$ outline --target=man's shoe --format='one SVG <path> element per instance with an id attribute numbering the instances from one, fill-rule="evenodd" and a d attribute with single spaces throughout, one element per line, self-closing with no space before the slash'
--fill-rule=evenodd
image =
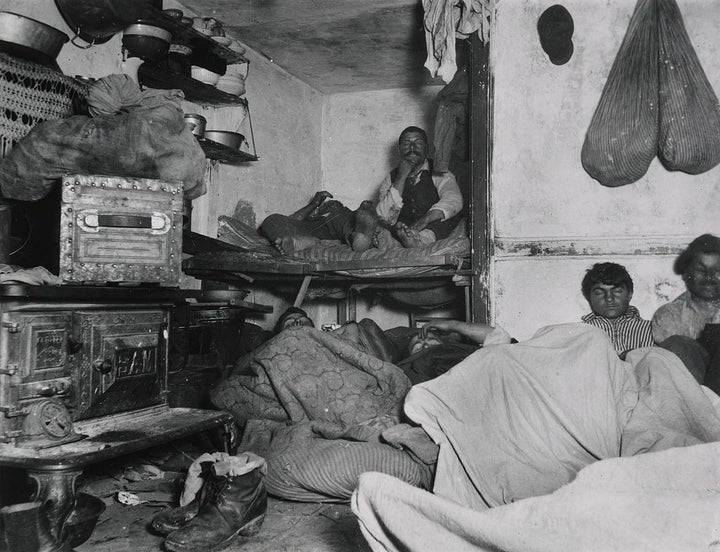
<path id="1" fill-rule="evenodd" d="M 267 495 L 260 467 L 238 476 L 213 476 L 204 483 L 210 486 L 207 501 L 201 506 L 197 515 L 182 527 L 167 536 L 164 545 L 167 550 L 174 552 L 213 552 L 223 549 L 239 536 L 251 536 L 260 531 L 267 509 Z"/>

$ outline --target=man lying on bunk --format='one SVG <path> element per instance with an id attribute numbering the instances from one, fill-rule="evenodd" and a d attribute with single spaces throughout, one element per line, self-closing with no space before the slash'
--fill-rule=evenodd
<path id="1" fill-rule="evenodd" d="M 351 246 L 354 251 L 361 252 L 373 247 L 384 249 L 399 247 L 411 248 L 420 247 L 449 236 L 462 216 L 463 198 L 453 174 L 449 172 L 435 173 L 428 158 L 429 142 L 425 130 L 412 126 L 401 131 L 398 144 L 401 161 L 389 174 L 380 186 L 377 202 L 363 201 L 358 209 L 354 212 L 337 201 L 324 201 L 333 196 L 326 191 L 318 192 L 308 204 L 291 215 L 272 214 L 262 222 L 260 232 L 270 240 L 281 253 L 289 255 L 315 245 L 321 240 L 338 240 Z"/>

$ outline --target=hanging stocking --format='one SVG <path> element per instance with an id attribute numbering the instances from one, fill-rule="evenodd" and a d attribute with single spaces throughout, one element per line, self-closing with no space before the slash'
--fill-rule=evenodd
<path id="1" fill-rule="evenodd" d="M 720 110 L 717 98 L 705 74 L 684 27 L 682 16 L 675 0 L 658 0 L 659 78 L 659 156 L 664 166 L 669 170 L 677 170 L 692 174 L 698 174 L 708 171 L 720 162 Z"/>
<path id="2" fill-rule="evenodd" d="M 626 185 L 639 180 L 646 172 L 657 151 L 658 122 L 657 27 L 657 0 L 638 0 L 627 31 L 612 67 L 586 136 L 581 153 L 582 164 L 588 174 L 605 186 L 614 187 Z"/>

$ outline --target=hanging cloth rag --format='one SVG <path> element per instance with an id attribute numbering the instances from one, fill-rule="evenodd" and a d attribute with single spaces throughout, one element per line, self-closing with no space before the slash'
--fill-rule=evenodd
<path id="1" fill-rule="evenodd" d="M 659 78 L 659 120 L 658 153 L 661 161 L 668 170 L 678 170 L 694 175 L 708 171 L 720 163 L 720 108 L 717 97 L 710 84 L 689 38 L 676 0 L 658 0 Z"/>
<path id="2" fill-rule="evenodd" d="M 428 54 L 425 65 L 433 78 L 440 76 L 445 83 L 449 83 L 453 78 L 457 69 L 455 41 L 457 37 L 466 38 L 477 30 L 479 38 L 485 43 L 489 37 L 489 29 L 495 13 L 496 0 L 423 0 L 424 20 L 426 47 Z"/>
<path id="3" fill-rule="evenodd" d="M 658 128 L 658 76 L 657 5 L 656 0 L 638 0 L 624 38 L 611 69 L 585 138 L 581 153 L 582 164 L 589 175 L 605 186 L 612 187 L 627 185 L 640 179 L 647 171 L 657 152 Z"/>

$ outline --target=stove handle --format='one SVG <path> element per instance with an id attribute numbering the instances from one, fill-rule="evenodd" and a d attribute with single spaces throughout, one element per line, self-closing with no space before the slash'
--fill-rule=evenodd
<path id="1" fill-rule="evenodd" d="M 93 369 L 98 372 L 102 374 L 107 374 L 113 371 L 113 362 L 109 359 L 96 359 L 92 364 Z"/>

